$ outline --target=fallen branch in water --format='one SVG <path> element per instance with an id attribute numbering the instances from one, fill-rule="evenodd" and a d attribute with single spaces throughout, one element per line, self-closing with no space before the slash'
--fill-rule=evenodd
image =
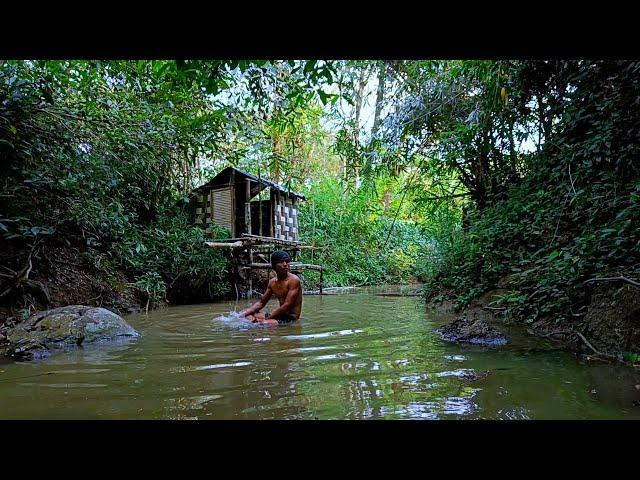
<path id="1" fill-rule="evenodd" d="M 601 356 L 608 358 L 618 359 L 616 358 L 619 358 L 615 355 L 604 352 L 601 352 L 596 349 L 584 336 L 584 335 L 577 331 L 573 331 L 572 333 L 573 333 L 580 337 L 582 340 L 596 355 Z"/>
<path id="2" fill-rule="evenodd" d="M 598 351 L 586 338 L 583 334 L 577 331 L 573 330 L 560 330 L 541 335 L 542 337 L 547 338 L 551 337 L 555 335 L 575 335 L 579 337 L 594 353 L 597 356 L 614 359 L 619 359 L 616 355 L 604 352 Z"/>
<path id="3" fill-rule="evenodd" d="M 623 276 L 619 276 L 617 277 L 596 278 L 585 281 L 584 284 L 592 282 L 601 281 L 622 281 L 626 283 L 630 284 L 636 287 L 640 288 L 640 283 L 637 282 L 627 278 Z"/>
<path id="4" fill-rule="evenodd" d="M 333 287 L 323 288 L 323 294 L 326 295 L 334 295 L 339 293 L 336 293 L 344 290 L 348 290 L 358 288 L 355 286 L 346 286 L 344 287 Z M 315 294 L 319 294 L 320 290 L 307 290 L 302 292 L 304 293 L 302 294 L 309 294 L 313 295 Z"/>
<path id="5" fill-rule="evenodd" d="M 30 375 L 23 376 L 19 377 L 6 378 L 0 379 L 0 382 L 11 381 L 17 380 L 20 379 L 29 378 L 38 376 L 49 375 L 56 373 L 60 373 L 55 371 L 51 371 L 49 372 L 41 373 Z"/>
<path id="6" fill-rule="evenodd" d="M 400 297 L 418 297 L 422 295 L 419 293 L 404 294 L 402 293 L 377 293 L 376 296 L 381 296 Z"/>

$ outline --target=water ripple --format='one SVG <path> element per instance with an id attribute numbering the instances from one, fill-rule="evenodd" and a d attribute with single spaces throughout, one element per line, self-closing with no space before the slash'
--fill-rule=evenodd
<path id="1" fill-rule="evenodd" d="M 351 353 L 346 352 L 342 353 L 334 354 L 318 356 L 314 357 L 316 360 L 337 359 L 348 358 L 357 357 L 357 355 Z"/>
<path id="2" fill-rule="evenodd" d="M 259 326 L 238 318 L 234 313 L 250 305 L 254 300 L 174 307 L 126 318 L 143 336 L 131 344 L 114 347 L 101 346 L 58 353 L 43 361 L 3 364 L 0 385 L 0 418 L 44 418 L 253 419 L 427 419 L 491 418 L 498 419 L 551 418 L 631 418 L 640 416 L 640 411 L 630 408 L 630 395 L 638 395 L 634 387 L 640 380 L 626 376 L 623 383 L 634 390 L 605 403 L 604 387 L 614 381 L 611 367 L 601 366 L 602 372 L 579 365 L 575 358 L 564 353 L 530 349 L 518 351 L 513 341 L 508 349 L 493 352 L 444 343 L 434 332 L 443 319 L 425 311 L 420 299 L 380 297 L 361 293 L 342 296 L 305 296 L 303 320 L 287 326 Z M 475 375 L 490 370 L 491 376 Z M 622 380 L 615 384 L 622 391 Z"/>
<path id="3" fill-rule="evenodd" d="M 204 370 L 224 368 L 235 367 L 243 366 L 252 365 L 253 362 L 241 361 L 242 362 L 228 363 L 223 363 L 196 367 L 195 370 Z"/>
<path id="4" fill-rule="evenodd" d="M 328 332 L 320 333 L 316 334 L 294 335 L 290 335 L 283 337 L 291 340 L 295 340 L 317 338 L 323 338 L 335 336 L 350 335 L 363 332 L 363 330 L 357 329 L 351 329 L 349 330 L 344 330 Z"/>

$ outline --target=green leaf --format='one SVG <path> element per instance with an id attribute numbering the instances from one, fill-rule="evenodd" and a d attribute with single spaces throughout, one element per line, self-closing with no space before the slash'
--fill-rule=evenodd
<path id="1" fill-rule="evenodd" d="M 548 258 L 550 259 L 554 259 L 560 255 L 560 252 L 556 250 L 555 250 L 550 253 Z"/>
<path id="2" fill-rule="evenodd" d="M 310 61 L 306 61 L 304 68 L 304 70 L 303 70 L 305 74 L 310 74 L 310 72 L 312 72 L 317 62 L 316 60 L 308 60 Z"/>
<path id="3" fill-rule="evenodd" d="M 14 145 L 8 141 L 3 139 L 0 139 L 0 145 L 5 145 L 12 149 L 15 149 Z"/>
<path id="4" fill-rule="evenodd" d="M 333 77 L 329 68 L 324 68 L 323 70 L 323 74 L 329 84 L 333 83 Z"/>

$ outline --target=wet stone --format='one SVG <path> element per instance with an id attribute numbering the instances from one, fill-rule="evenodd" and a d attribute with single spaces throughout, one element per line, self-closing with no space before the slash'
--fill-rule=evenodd
<path id="1" fill-rule="evenodd" d="M 463 318 L 442 326 L 435 330 L 443 340 L 458 343 L 488 346 L 499 346 L 504 345 L 508 342 L 506 336 L 480 319 L 471 321 Z"/>
<path id="2" fill-rule="evenodd" d="M 7 354 L 15 358 L 28 359 L 39 359 L 48 356 L 52 349 L 97 342 L 113 340 L 120 337 L 138 337 L 140 334 L 115 313 L 103 308 L 78 305 L 73 305 L 41 312 L 31 317 L 18 325 L 7 334 Z"/>

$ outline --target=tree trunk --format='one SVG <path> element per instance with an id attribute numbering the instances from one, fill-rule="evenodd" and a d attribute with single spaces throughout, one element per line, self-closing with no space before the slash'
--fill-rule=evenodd
<path id="1" fill-rule="evenodd" d="M 362 104 L 363 103 L 364 89 L 366 85 L 367 76 L 364 70 L 360 74 L 358 80 L 358 87 L 356 93 L 355 111 L 354 130 L 354 138 L 356 145 L 359 141 L 360 125 L 360 119 Z"/>
<path id="2" fill-rule="evenodd" d="M 360 141 L 360 118 L 363 101 L 364 91 L 368 78 L 367 72 L 363 68 L 358 78 L 358 87 L 356 93 L 355 118 L 354 121 L 354 145 L 357 147 Z M 353 178 L 356 188 L 358 188 L 360 184 L 359 173 L 359 167 L 357 164 L 357 160 L 349 162 L 347 157 L 346 173 L 347 181 L 349 180 L 349 173 L 353 172 Z"/>
<path id="3" fill-rule="evenodd" d="M 386 72 L 386 62 L 383 61 L 380 65 L 378 75 L 378 85 L 376 99 L 374 118 L 371 134 L 372 140 L 376 135 L 379 128 L 383 101 L 384 97 L 385 88 Z"/>
<path id="4" fill-rule="evenodd" d="M 389 209 L 391 198 L 392 182 L 388 183 L 382 196 L 383 209 L 384 215 L 387 215 Z"/>
<path id="5" fill-rule="evenodd" d="M 273 139 L 274 147 L 274 159 L 272 172 L 273 176 L 273 181 L 278 184 L 280 180 L 280 161 L 282 148 L 281 145 L 281 138 L 277 137 Z"/>

